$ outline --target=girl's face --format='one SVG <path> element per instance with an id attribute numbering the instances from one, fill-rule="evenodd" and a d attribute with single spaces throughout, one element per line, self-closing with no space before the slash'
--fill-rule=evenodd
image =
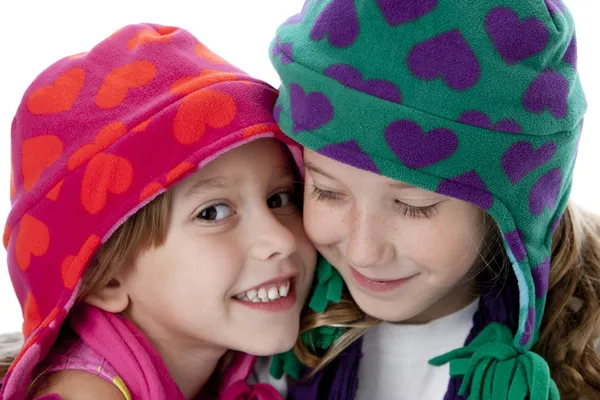
<path id="1" fill-rule="evenodd" d="M 449 314 L 469 304 L 476 297 L 476 280 L 471 272 L 478 259 L 478 251 L 484 236 L 484 213 L 475 206 L 459 200 L 424 190 L 335 161 L 309 150 L 305 150 L 306 180 L 304 211 L 304 223 L 308 235 L 317 248 L 341 274 L 358 306 L 367 314 L 386 321 L 421 323 Z"/>
<path id="2" fill-rule="evenodd" d="M 222 155 L 173 189 L 169 230 L 164 245 L 142 253 L 121 280 L 130 300 L 126 314 L 142 328 L 155 343 L 161 341 L 192 351 L 196 348 L 207 347 L 238 350 L 258 355 L 269 355 L 287 350 L 293 346 L 298 334 L 300 312 L 309 290 L 316 261 L 316 252 L 304 232 L 301 215 L 294 198 L 294 169 L 282 144 L 271 138 L 250 143 Z"/>

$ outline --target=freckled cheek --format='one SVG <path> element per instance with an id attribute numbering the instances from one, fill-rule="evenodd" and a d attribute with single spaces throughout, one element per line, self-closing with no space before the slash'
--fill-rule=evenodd
<path id="1" fill-rule="evenodd" d="M 303 209 L 304 226 L 306 233 L 313 244 L 318 248 L 324 246 L 330 246 L 342 240 L 345 235 L 344 233 L 345 225 L 341 213 L 333 208 L 317 202 L 313 200 L 308 199 Z"/>

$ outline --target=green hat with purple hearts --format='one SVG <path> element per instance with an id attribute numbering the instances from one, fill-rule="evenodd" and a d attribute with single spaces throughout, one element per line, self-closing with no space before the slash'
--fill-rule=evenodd
<path id="1" fill-rule="evenodd" d="M 508 369 L 488 367 L 516 357 L 524 372 L 511 374 L 524 382 L 536 399 L 558 396 L 544 360 L 529 350 L 538 340 L 548 286 L 552 236 L 567 205 L 586 103 L 576 67 L 576 42 L 573 18 L 560 0 L 307 0 L 301 12 L 281 24 L 271 45 L 271 60 L 283 82 L 274 112 L 284 133 L 309 149 L 349 165 L 478 205 L 494 219 L 501 231 L 519 288 L 518 330 L 508 332 L 505 325 L 493 324 L 468 346 L 431 361 L 437 365 L 450 362 L 452 375 L 461 375 L 471 390 L 490 376 Z M 329 301 L 339 301 L 342 287 L 336 274 L 320 264 L 311 307 L 322 312 Z M 330 339 L 324 347 L 340 335 L 324 332 Z"/>

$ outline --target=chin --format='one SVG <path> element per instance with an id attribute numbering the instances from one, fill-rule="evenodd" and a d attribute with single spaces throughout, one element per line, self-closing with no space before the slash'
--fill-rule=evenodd
<path id="1" fill-rule="evenodd" d="M 294 326 L 284 327 L 280 327 L 275 331 L 266 333 L 257 338 L 253 338 L 253 343 L 248 343 L 248 345 L 241 348 L 241 351 L 258 356 L 270 356 L 290 350 L 295 344 L 299 334 L 299 325 L 297 322 Z"/>
<path id="2" fill-rule="evenodd" d="M 376 300 L 368 297 L 361 293 L 356 295 L 355 296 L 350 289 L 351 294 L 357 305 L 361 310 L 370 316 L 386 322 L 400 322 L 409 320 L 419 314 L 421 311 L 413 308 L 407 309 L 403 308 L 399 302 L 394 301 Z"/>

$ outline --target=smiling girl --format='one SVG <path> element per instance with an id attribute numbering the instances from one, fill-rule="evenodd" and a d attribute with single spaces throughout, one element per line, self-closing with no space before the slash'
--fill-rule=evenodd
<path id="1" fill-rule="evenodd" d="M 264 400 L 280 398 L 272 386 L 249 381 L 257 357 L 291 349 L 298 334 L 299 317 L 313 274 L 317 254 L 304 232 L 298 201 L 300 149 L 281 135 L 270 113 L 278 92 L 265 83 L 252 78 L 211 52 L 185 29 L 145 24 L 126 26 L 84 54 L 63 58 L 39 75 L 26 92 L 12 125 L 12 206 L 4 237 L 10 274 L 23 310 L 25 344 L 4 379 L 0 398 L 8 400 L 29 398 L 100 399 L 240 399 L 255 395 Z"/>

